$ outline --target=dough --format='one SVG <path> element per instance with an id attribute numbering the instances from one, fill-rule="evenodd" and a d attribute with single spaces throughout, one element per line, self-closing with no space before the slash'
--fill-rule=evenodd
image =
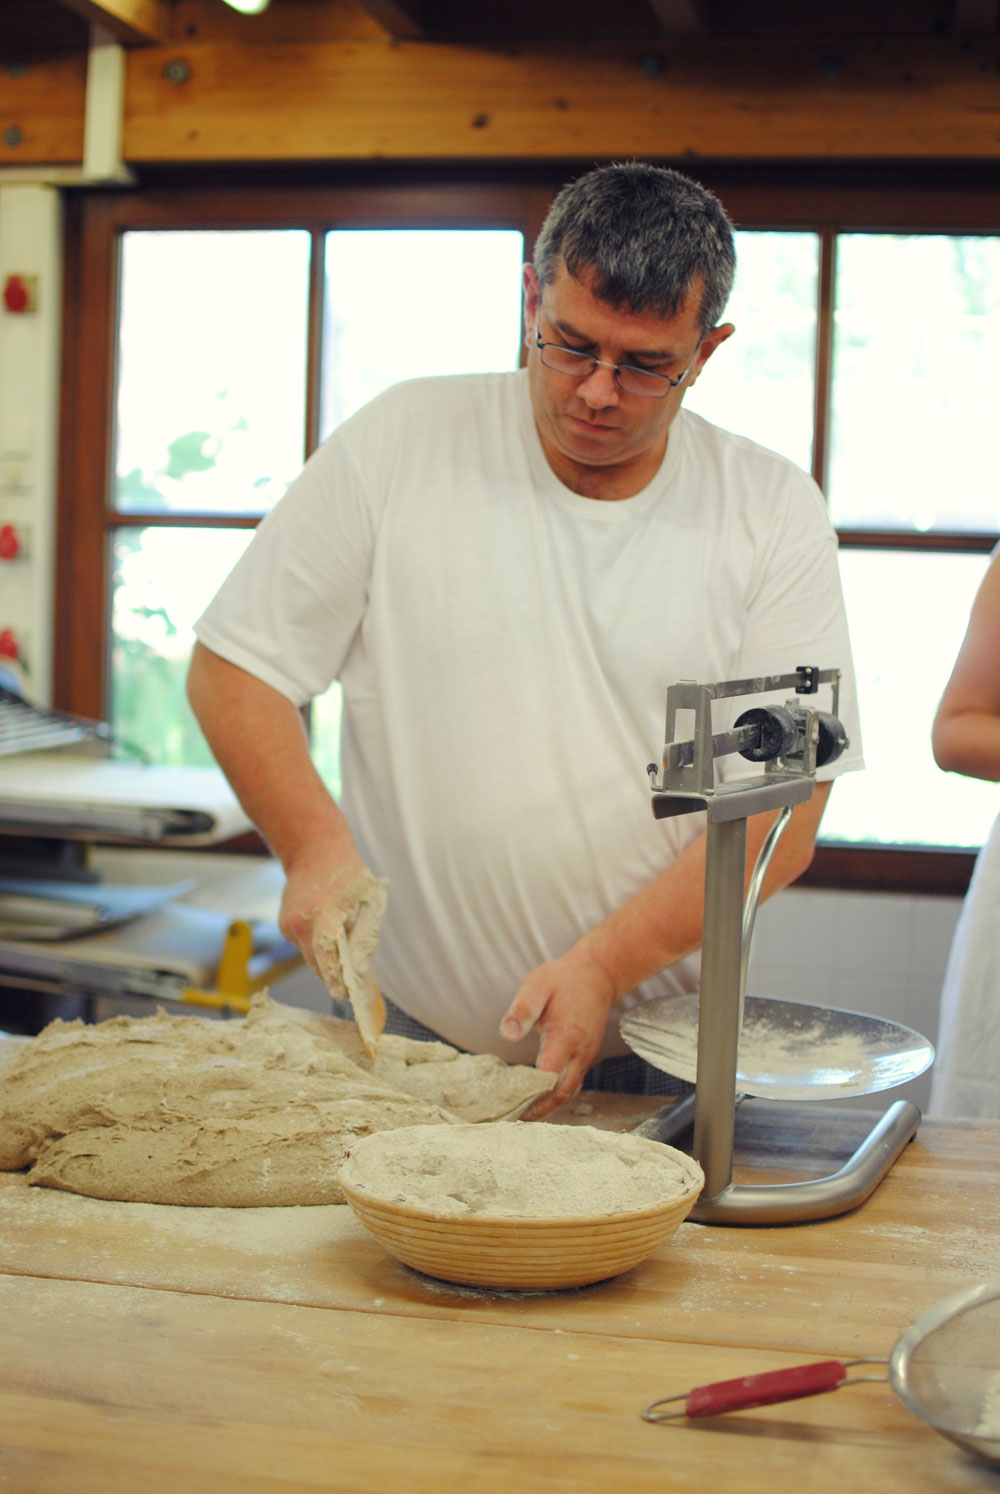
<path id="1" fill-rule="evenodd" d="M 338 999 L 345 997 L 349 1000 L 367 1052 L 374 1056 L 386 1019 L 386 1007 L 371 966 L 387 903 L 388 881 L 368 877 L 352 885 L 351 891 L 356 899 L 353 913 L 330 934 L 319 925 L 315 936 L 314 951 L 321 976 L 329 992 Z"/>
<path id="2" fill-rule="evenodd" d="M 555 1082 L 555 1076 L 506 1065 L 491 1055 L 462 1055 L 443 1044 L 423 1044 L 396 1037 L 383 1039 L 378 1060 L 368 1058 L 354 1024 L 278 1005 L 261 992 L 244 1020 L 222 1021 L 186 1016 L 120 1017 L 96 1024 L 55 1022 L 0 1063 L 0 1170 L 29 1169 L 28 1182 L 107 1199 L 188 1205 L 279 1206 L 343 1202 L 336 1174 L 349 1143 L 373 1132 L 416 1124 L 442 1125 L 516 1115 Z"/>
<path id="3" fill-rule="evenodd" d="M 527 1066 L 509 1066 L 492 1054 L 464 1054 L 442 1042 L 418 1042 L 392 1034 L 382 1037 L 370 1071 L 377 1080 L 428 1102 L 442 1105 L 467 1122 L 483 1122 L 515 1118 L 540 1094 L 553 1087 L 557 1078 Z"/>

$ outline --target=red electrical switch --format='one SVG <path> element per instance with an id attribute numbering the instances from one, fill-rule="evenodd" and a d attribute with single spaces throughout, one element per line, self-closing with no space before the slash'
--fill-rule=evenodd
<path id="1" fill-rule="evenodd" d="M 4 282 L 2 295 L 4 308 L 9 313 L 16 314 L 34 312 L 37 308 L 37 277 L 29 275 L 13 273 L 8 274 Z"/>
<path id="2" fill-rule="evenodd" d="M 7 523 L 0 526 L 0 561 L 11 561 L 17 558 L 21 552 L 21 541 L 14 524 Z"/>

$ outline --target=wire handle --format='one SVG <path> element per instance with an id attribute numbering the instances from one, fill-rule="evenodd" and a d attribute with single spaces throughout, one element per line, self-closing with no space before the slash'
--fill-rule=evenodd
<path id="1" fill-rule="evenodd" d="M 829 1360 L 713 1383 L 695 1388 L 685 1394 L 662 1398 L 649 1403 L 642 1411 L 642 1418 L 653 1423 L 682 1418 L 694 1419 L 802 1398 L 834 1390 L 846 1381 L 848 1368 L 861 1363 L 886 1362 L 882 1360 L 858 1359 L 846 1361 Z M 659 1409 L 680 1401 L 685 1402 L 682 1409 L 667 1412 Z"/>

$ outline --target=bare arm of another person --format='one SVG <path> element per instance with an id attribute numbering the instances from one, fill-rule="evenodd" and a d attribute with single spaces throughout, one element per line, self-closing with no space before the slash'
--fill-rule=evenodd
<path id="1" fill-rule="evenodd" d="M 932 728 L 932 748 L 937 765 L 944 770 L 992 781 L 1000 781 L 1000 550 L 993 557 L 974 602 L 965 638 L 939 705 Z"/>
<path id="2" fill-rule="evenodd" d="M 701 946 L 706 840 L 704 832 L 655 880 L 574 944 L 566 954 L 535 969 L 523 983 L 501 1024 L 502 1035 L 513 1041 L 537 1027 L 541 1041 L 536 1067 L 560 1074 L 559 1084 L 528 1111 L 528 1119 L 536 1119 L 570 1098 L 580 1088 L 584 1075 L 599 1054 L 612 1005 L 644 980 Z M 762 892 L 764 899 L 796 879 L 811 864 L 816 834 L 832 785 L 817 784 L 809 801 L 796 807 L 774 852 Z M 766 813 L 747 819 L 747 880 L 751 874 L 762 842 L 777 814 Z"/>
<path id="3" fill-rule="evenodd" d="M 297 708 L 281 693 L 198 643 L 195 647 L 188 677 L 188 698 L 213 753 L 247 813 L 285 869 L 287 877 L 280 917 L 281 931 L 299 947 L 312 969 L 319 974 L 312 944 L 316 917 L 339 920 L 353 909 L 358 881 L 370 876 L 354 844 L 345 818 L 325 787 L 311 759 L 304 722 Z"/>

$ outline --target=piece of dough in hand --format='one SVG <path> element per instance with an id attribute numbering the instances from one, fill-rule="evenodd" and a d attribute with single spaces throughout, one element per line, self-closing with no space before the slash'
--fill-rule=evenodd
<path id="1" fill-rule="evenodd" d="M 386 1020 L 386 1008 L 371 965 L 387 903 L 388 883 L 384 879 L 360 878 L 352 891 L 355 895 L 354 908 L 331 928 L 323 929 L 324 915 L 320 915 L 314 940 L 314 949 L 321 976 L 327 988 L 336 999 L 348 998 L 366 1051 L 373 1057 Z"/>

